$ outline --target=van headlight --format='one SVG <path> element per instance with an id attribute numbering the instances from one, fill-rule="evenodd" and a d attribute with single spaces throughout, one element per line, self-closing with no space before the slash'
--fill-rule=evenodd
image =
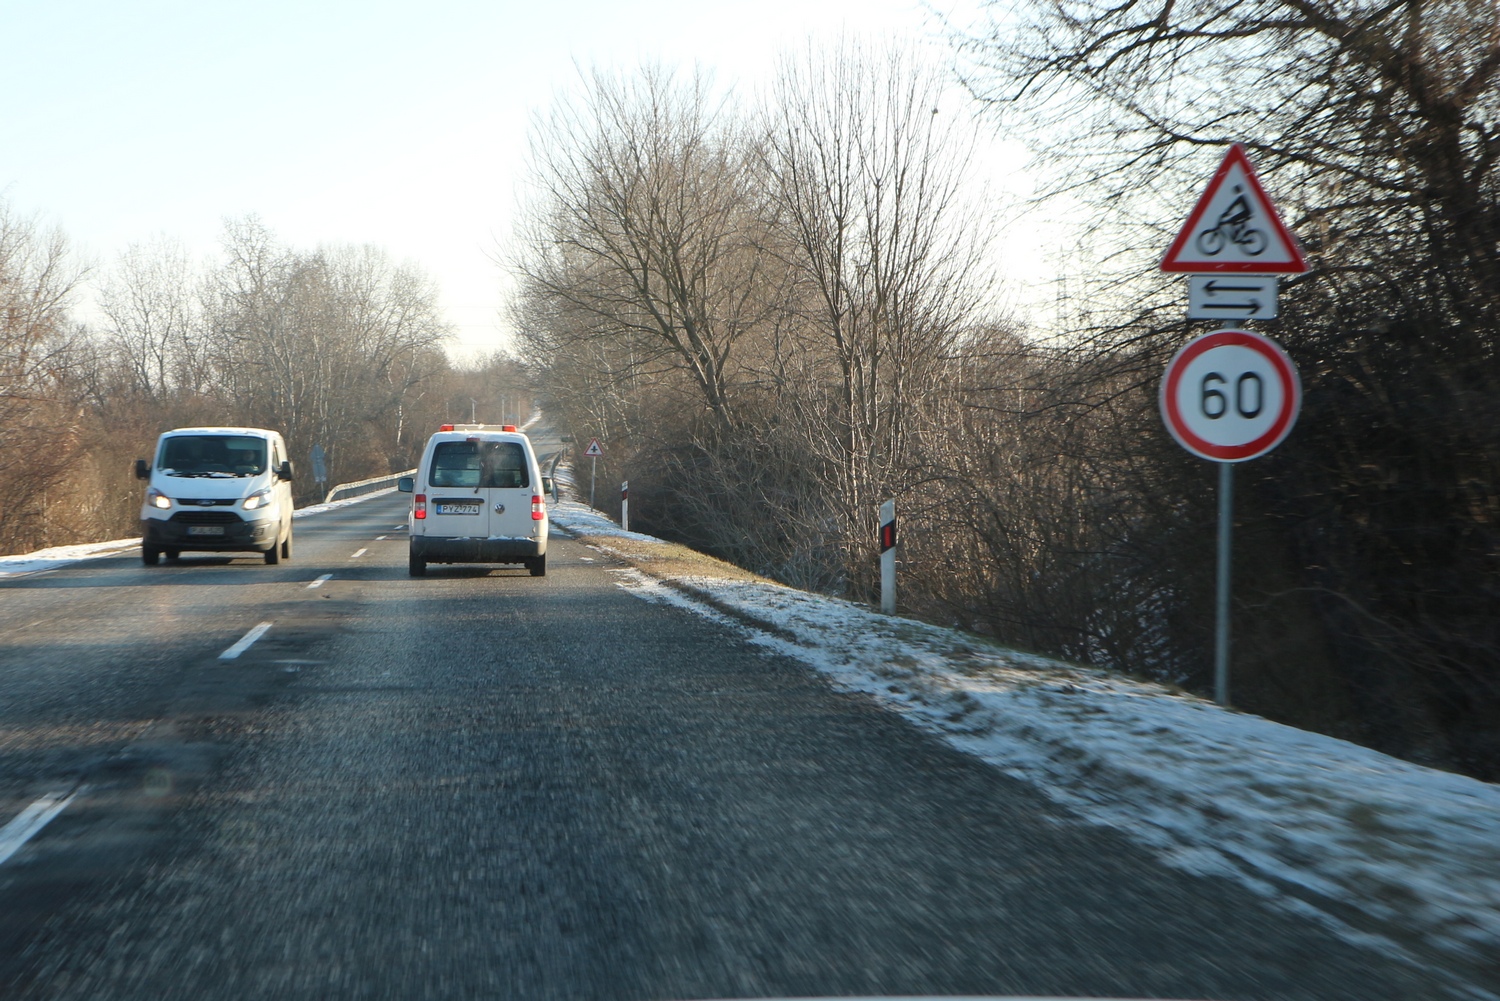
<path id="1" fill-rule="evenodd" d="M 160 509 L 169 509 L 172 504 L 171 498 L 153 487 L 147 490 L 146 499 L 146 505 Z"/>
<path id="2" fill-rule="evenodd" d="M 246 510 L 254 510 L 268 505 L 271 501 L 271 490 L 268 488 L 264 488 L 249 495 L 243 502 L 243 508 Z"/>

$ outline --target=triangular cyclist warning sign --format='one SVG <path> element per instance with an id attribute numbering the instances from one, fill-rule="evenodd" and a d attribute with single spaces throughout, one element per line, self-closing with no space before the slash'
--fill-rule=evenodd
<path id="1" fill-rule="evenodd" d="M 1159 265 L 1162 271 L 1185 273 L 1232 273 L 1299 274 L 1309 270 L 1296 240 L 1285 227 L 1254 172 L 1242 144 L 1233 144 Z"/>
<path id="2" fill-rule="evenodd" d="M 583 455 L 593 457 L 602 457 L 604 454 L 601 445 L 597 438 L 592 438 Z"/>

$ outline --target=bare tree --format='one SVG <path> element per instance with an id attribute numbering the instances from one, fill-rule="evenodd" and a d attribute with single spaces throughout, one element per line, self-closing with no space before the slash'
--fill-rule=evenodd
<path id="1" fill-rule="evenodd" d="M 1333 649 L 1333 684 L 1353 693 L 1362 739 L 1393 752 L 1500 776 L 1500 626 L 1492 611 L 1500 597 L 1500 532 L 1497 341 L 1500 317 L 1500 23 L 1489 0 L 1200 0 L 1114 5 L 1085 0 L 989 5 L 989 23 L 960 40 L 972 87 L 1009 133 L 1028 136 L 1048 168 L 1047 183 L 1086 202 L 1099 245 L 1117 252 L 1094 263 L 1115 285 L 1094 295 L 1127 305 L 1092 330 L 1093 370 L 1126 379 L 1121 389 L 1146 413 L 1160 360 L 1187 331 L 1147 274 L 1219 147 L 1231 140 L 1245 141 L 1307 248 L 1314 272 L 1288 285 L 1278 336 L 1303 368 L 1307 404 L 1295 438 L 1249 471 L 1239 502 L 1246 521 L 1297 573 L 1269 568 L 1241 591 L 1252 602 L 1316 614 L 1325 633 L 1298 653 L 1310 670 L 1322 645 Z M 1167 558 L 1147 570 L 1168 589 L 1192 561 Z M 1156 464 L 1191 511 L 1187 483 L 1164 457 Z"/>
<path id="2" fill-rule="evenodd" d="M 1397 0 L 1386 4 L 1357 0 L 1201 0 L 1114 5 L 1085 0 L 1046 0 L 1027 4 L 988 4 L 992 20 L 960 42 L 972 88 L 1013 134 L 1028 136 L 1046 157 L 1051 190 L 1086 189 L 1102 220 L 1157 228 L 1157 237 L 1131 241 L 1140 249 L 1125 257 L 1132 268 L 1164 246 L 1165 229 L 1179 221 L 1183 195 L 1201 180 L 1204 159 L 1196 150 L 1243 140 L 1299 213 L 1295 226 L 1327 273 L 1364 275 L 1368 284 L 1390 276 L 1390 253 L 1419 252 L 1455 274 L 1429 276 L 1437 292 L 1492 318 L 1500 290 L 1500 222 L 1493 207 L 1500 180 L 1500 53 L 1493 0 Z M 1375 298 L 1371 311 L 1387 309 L 1390 292 Z"/>
<path id="3" fill-rule="evenodd" d="M 210 276 L 205 293 L 211 366 L 226 408 L 284 432 L 295 455 L 305 456 L 315 443 L 325 447 L 331 475 L 360 475 L 385 466 L 401 449 L 399 430 L 407 397 L 424 378 L 447 367 L 440 348 L 449 331 L 439 312 L 436 286 L 412 266 L 395 266 L 376 248 L 326 248 L 307 254 L 283 246 L 254 219 L 230 223 L 226 230 L 224 263 Z"/>
<path id="4" fill-rule="evenodd" d="M 78 447 L 79 421 L 64 387 L 73 360 L 71 349 L 77 334 L 68 318 L 69 302 L 84 273 L 70 258 L 68 243 L 60 231 L 41 229 L 34 220 L 19 217 L 0 202 L 0 551 L 12 551 L 50 540 L 50 514 L 43 501 L 48 489 L 62 480 Z"/>
<path id="5" fill-rule="evenodd" d="M 831 53 L 812 53 L 784 60 L 765 111 L 761 164 L 776 212 L 776 237 L 767 250 L 783 258 L 795 281 L 797 323 L 786 347 L 830 360 L 837 388 L 835 394 L 790 394 L 809 416 L 803 425 L 828 431 L 819 449 L 839 472 L 836 493 L 856 563 L 869 556 L 875 509 L 885 496 L 914 485 L 910 446 L 925 410 L 916 405 L 932 391 L 965 332 L 991 304 L 986 243 L 992 233 L 967 171 L 973 135 L 941 110 L 945 82 L 897 47 L 876 51 L 848 41 Z"/>
<path id="6" fill-rule="evenodd" d="M 571 351 L 591 342 L 606 342 L 605 354 L 632 373 L 652 372 L 659 387 L 667 373 L 681 374 L 721 428 L 732 426 L 735 345 L 763 318 L 762 263 L 755 248 L 758 214 L 747 179 L 748 144 L 732 115 L 711 96 L 709 82 L 701 75 L 682 81 L 664 70 L 648 68 L 632 78 L 592 73 L 577 99 L 563 103 L 533 131 L 530 177 L 534 195 L 514 266 L 521 283 L 520 299 L 535 316 L 519 326 L 539 349 Z"/>
<path id="7" fill-rule="evenodd" d="M 129 381 L 130 391 L 153 401 L 163 401 L 171 391 L 180 388 L 190 393 L 199 390 L 203 372 L 200 358 L 195 357 L 199 321 L 194 269 L 187 253 L 178 243 L 162 238 L 149 245 L 134 244 L 122 253 L 101 287 L 98 306 L 108 321 L 108 338 Z"/>

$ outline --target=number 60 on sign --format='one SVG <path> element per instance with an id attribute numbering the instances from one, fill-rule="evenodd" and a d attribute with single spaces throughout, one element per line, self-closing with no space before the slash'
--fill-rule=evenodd
<path id="1" fill-rule="evenodd" d="M 1198 337 L 1180 349 L 1168 365 L 1161 385 L 1159 401 L 1164 422 L 1177 442 L 1196 456 L 1218 462 L 1241 462 L 1264 454 L 1277 446 L 1291 430 L 1300 409 L 1301 389 L 1296 368 L 1275 341 L 1244 330 L 1221 330 Z"/>

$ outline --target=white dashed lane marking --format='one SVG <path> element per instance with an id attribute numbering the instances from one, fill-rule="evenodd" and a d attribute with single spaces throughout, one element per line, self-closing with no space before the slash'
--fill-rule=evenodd
<path id="1" fill-rule="evenodd" d="M 0 831 L 0 865 L 5 862 L 39 832 L 73 800 L 77 794 L 75 790 L 67 793 L 49 793 L 30 805 Z"/>
<path id="2" fill-rule="evenodd" d="M 350 558 L 358 558 L 365 554 L 368 550 L 365 548 L 361 548 L 352 554 Z"/>
<path id="3" fill-rule="evenodd" d="M 325 574 L 320 576 L 306 586 L 306 589 L 315 589 L 321 587 L 321 585 L 333 576 L 330 574 Z"/>
<path id="4" fill-rule="evenodd" d="M 262 622 L 251 629 L 238 641 L 218 656 L 221 661 L 235 660 L 268 631 L 272 627 L 272 622 Z"/>

